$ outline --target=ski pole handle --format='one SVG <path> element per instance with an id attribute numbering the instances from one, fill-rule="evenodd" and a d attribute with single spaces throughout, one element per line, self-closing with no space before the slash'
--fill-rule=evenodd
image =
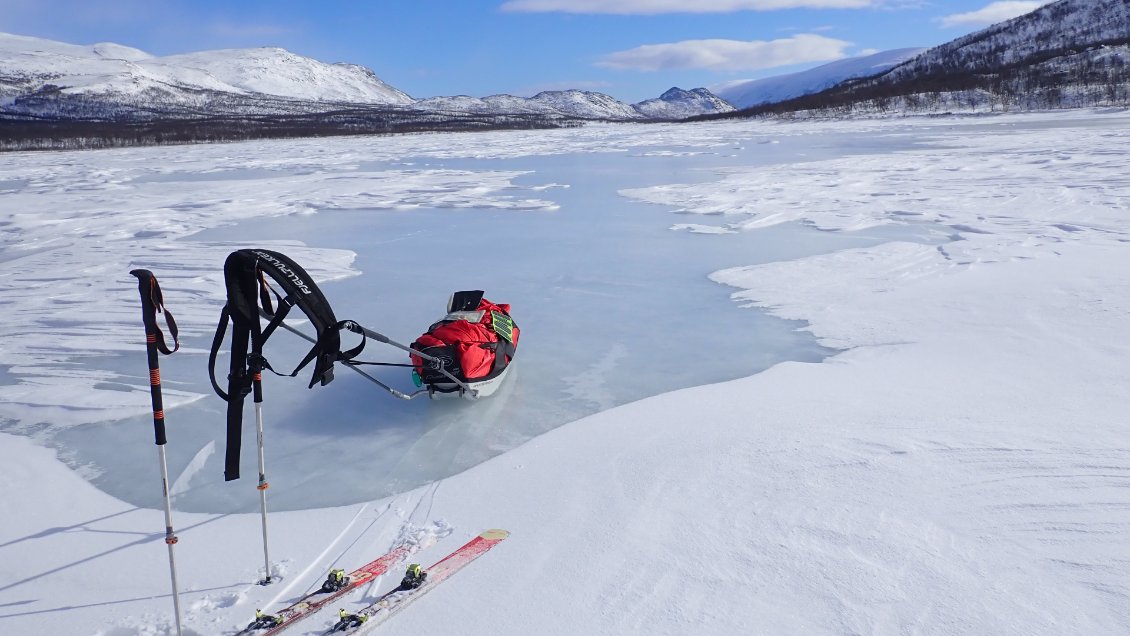
<path id="1" fill-rule="evenodd" d="M 151 396 L 154 425 L 155 443 L 159 446 L 165 445 L 167 441 L 165 428 L 158 353 L 168 355 L 179 350 L 178 329 L 173 315 L 164 308 L 162 293 L 156 277 L 147 269 L 137 269 L 129 272 L 139 279 L 139 291 L 141 299 L 143 323 L 145 328 L 148 365 L 150 374 Z M 171 350 L 167 345 L 156 318 L 156 313 L 163 313 L 174 345 Z"/>

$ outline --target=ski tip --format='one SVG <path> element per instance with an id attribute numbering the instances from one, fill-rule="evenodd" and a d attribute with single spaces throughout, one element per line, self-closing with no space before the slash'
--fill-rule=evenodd
<path id="1" fill-rule="evenodd" d="M 484 539 L 497 541 L 505 539 L 510 535 L 509 531 L 502 529 L 489 529 L 482 532 L 479 536 Z"/>

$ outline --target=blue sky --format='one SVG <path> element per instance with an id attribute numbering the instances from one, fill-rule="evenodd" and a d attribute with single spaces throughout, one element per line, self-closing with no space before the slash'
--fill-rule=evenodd
<path id="1" fill-rule="evenodd" d="M 897 48 L 934 46 L 1001 20 L 1033 10 L 1048 1 L 936 0 L 466 0 L 358 1 L 336 0 L 118 0 L 0 0 L 0 31 L 79 44 L 115 41 L 160 56 L 218 48 L 276 46 L 326 62 L 351 62 L 370 67 L 380 78 L 415 97 L 464 94 L 480 97 L 500 93 L 528 96 L 542 90 L 574 88 L 603 92 L 628 103 L 655 97 L 673 85 L 688 89 L 738 79 L 752 79 L 797 71 L 845 57 Z"/>

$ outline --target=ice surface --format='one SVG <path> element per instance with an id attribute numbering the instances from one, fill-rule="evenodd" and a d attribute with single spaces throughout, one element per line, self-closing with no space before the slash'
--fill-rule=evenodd
<path id="1" fill-rule="evenodd" d="M 400 494 L 349 506 L 271 513 L 271 565 L 281 584 L 263 588 L 259 515 L 175 512 L 184 620 L 190 634 L 228 633 L 249 621 L 256 607 L 277 608 L 319 585 L 329 567 L 354 567 L 406 539 L 423 538 L 411 560 L 429 564 L 485 527 L 510 529 L 507 545 L 395 620 L 404 633 L 519 634 L 643 633 L 1124 634 L 1130 629 L 1130 505 L 1126 405 L 1130 399 L 1130 299 L 1126 112 L 1077 112 L 981 118 L 589 128 L 574 131 L 269 143 L 168 150 L 0 156 L 0 179 L 28 182 L 4 197 L 0 360 L 8 374 L 0 391 L 6 430 L 37 438 L 0 434 L 0 632 L 168 635 L 172 619 L 162 512 L 112 498 L 75 474 L 37 440 L 72 450 L 83 445 L 64 436 L 108 428 L 106 413 L 138 413 L 113 458 L 69 463 L 94 479 L 114 463 L 136 466 L 138 489 L 157 490 L 143 373 L 119 354 L 138 355 L 136 286 L 97 274 L 127 271 L 132 261 L 181 273 L 165 279 L 168 292 L 217 304 L 215 264 L 249 232 L 267 240 L 257 216 L 294 213 L 293 221 L 354 215 L 345 227 L 401 231 L 421 212 L 439 244 L 476 222 L 491 230 L 550 218 L 561 224 L 563 242 L 585 234 L 657 268 L 650 286 L 678 274 L 641 241 L 624 247 L 601 238 L 599 224 L 567 223 L 573 194 L 589 179 L 570 181 L 564 167 L 514 171 L 521 156 L 561 154 L 718 159 L 755 147 L 804 149 L 755 170 L 733 165 L 708 188 L 696 171 L 629 176 L 615 187 L 652 207 L 620 197 L 609 208 L 610 228 L 652 239 L 689 268 L 740 258 L 679 287 L 740 344 L 750 322 L 728 324 L 722 307 L 798 321 L 822 343 L 846 350 L 820 364 L 786 362 L 749 377 L 656 395 L 570 422 L 463 472 Z M 397 336 L 441 311 L 450 286 L 429 282 L 400 310 L 422 314 L 398 318 L 382 304 L 409 292 L 372 254 L 347 250 L 378 238 L 357 230 L 345 238 L 311 231 L 310 237 L 346 245 L 270 244 L 320 268 L 316 275 L 335 299 L 361 289 L 375 298 L 356 308 Z M 178 498 L 215 488 L 215 420 L 201 412 L 173 423 Z M 585 362 L 556 400 L 615 404 L 621 387 L 603 379 L 640 355 L 641 338 L 621 338 Z M 289 425 L 268 407 L 268 441 L 325 421 L 335 387 L 288 390 L 272 379 L 270 396 L 328 405 Z M 228 164 L 287 173 L 271 178 L 127 185 L 130 177 L 159 172 L 200 173 Z M 186 400 L 197 394 L 200 351 L 163 359 Z M 840 247 L 845 219 L 892 240 L 831 251 L 809 239 L 826 236 Z M 905 218 L 945 227 L 962 239 L 940 244 L 890 229 Z M 215 313 L 178 306 L 189 340 L 206 341 Z M 619 272 L 590 273 L 616 259 L 591 249 L 595 264 L 569 290 L 597 289 Z M 522 301 L 534 326 L 561 313 L 548 295 Z M 387 577 L 341 603 L 354 610 L 396 582 Z M 221 219 L 243 222 L 204 241 L 184 237 Z M 525 373 L 502 410 L 521 396 L 548 397 Z M 550 361 L 553 342 L 530 340 L 525 362 Z M 609 292 L 645 308 L 647 294 L 623 284 Z M 380 168 L 405 157 L 425 158 L 383 180 Z M 717 236 L 664 229 L 675 224 L 719 228 Z M 638 321 L 666 347 L 666 322 Z M 322 633 L 333 618 L 315 615 L 305 633 Z M 711 212 L 677 224 L 672 208 Z M 373 421 L 388 414 L 356 404 L 345 406 Z M 419 422 L 405 418 L 400 428 L 406 439 L 420 432 Z M 537 266 L 508 293 L 548 274 Z M 371 421 L 356 422 L 357 439 L 373 434 Z M 713 305 L 704 288 L 735 297 Z M 490 173 L 462 161 L 491 158 Z M 274 455 L 267 465 L 284 470 L 290 458 Z M 747 243 L 743 235 L 774 236 L 777 241 Z M 804 250 L 773 255 L 780 241 Z M 205 396 L 174 414 L 216 402 Z M 736 213 L 716 208 L 728 196 Z"/>
<path id="2" fill-rule="evenodd" d="M 828 233 L 795 224 L 713 238 L 670 231 L 673 216 L 669 207 L 642 204 L 620 194 L 626 186 L 717 180 L 721 165 L 767 165 L 781 159 L 754 149 L 719 153 L 629 152 L 599 155 L 572 154 L 501 159 L 443 159 L 408 157 L 393 162 L 366 160 L 322 173 L 317 185 L 329 191 L 338 180 L 359 183 L 369 192 L 400 187 L 387 208 L 314 209 L 315 213 L 255 220 L 193 235 L 190 240 L 208 245 L 254 246 L 301 238 L 306 245 L 343 248 L 357 254 L 351 268 L 359 274 L 323 286 L 339 318 L 350 318 L 406 344 L 442 315 L 452 290 L 484 289 L 491 300 L 511 303 L 522 334 L 517 363 L 501 393 L 481 401 L 398 401 L 344 368 L 329 387 L 306 390 L 308 369 L 295 380 L 266 377 L 267 462 L 273 509 L 291 509 L 355 503 L 393 494 L 455 474 L 568 421 L 665 391 L 746 376 L 784 360 L 817 361 L 830 354 L 794 324 L 745 311 L 729 302 L 727 289 L 709 282 L 708 273 L 734 264 L 783 260 L 903 237 L 937 241 L 948 236 L 925 227 L 877 228 L 868 233 Z M 242 482 L 222 483 L 222 454 L 203 451 L 223 444 L 224 403 L 209 393 L 202 354 L 212 336 L 207 332 L 185 337 L 189 353 L 162 360 L 169 388 L 207 395 L 168 414 L 178 442 L 169 447 L 179 509 L 244 512 L 259 506 L 255 490 Z M 141 505 L 156 505 L 153 490 L 133 477 L 150 450 L 134 442 L 148 415 L 61 432 L 55 440 L 106 492 Z M 300 360 L 308 345 L 296 337 L 281 334 L 268 345 L 268 360 L 284 373 Z M 365 369 L 391 386 L 411 391 L 407 369 Z M 827 140 L 798 139 L 780 152 L 826 153 Z M 262 169 L 229 168 L 219 173 L 224 181 L 266 179 Z M 371 342 L 366 359 L 404 363 L 399 351 Z M 256 474 L 252 430 L 246 429 L 243 474 Z M 177 183 L 202 183 L 218 172 L 191 173 L 175 172 Z M 274 176 L 276 187 L 294 190 L 293 174 Z M 176 292 L 165 290 L 169 307 L 177 311 Z M 494 193 L 479 192 L 477 184 L 493 184 Z M 852 146 L 846 139 L 835 154 Z"/>

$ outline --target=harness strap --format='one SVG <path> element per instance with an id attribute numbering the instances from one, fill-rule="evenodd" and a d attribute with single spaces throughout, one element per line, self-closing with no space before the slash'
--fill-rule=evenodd
<path id="1" fill-rule="evenodd" d="M 227 304 L 225 304 L 221 311 L 219 322 L 213 340 L 209 356 L 208 364 L 209 376 L 213 389 L 223 400 L 228 401 L 229 397 L 227 393 L 220 387 L 216 379 L 215 372 L 215 365 L 218 355 L 219 349 L 223 342 L 225 336 L 230 315 Z"/>
<path id="2" fill-rule="evenodd" d="M 340 334 L 341 326 L 325 298 L 304 269 L 281 253 L 256 248 L 233 251 L 224 264 L 227 302 L 222 310 L 209 357 L 209 374 L 214 391 L 227 403 L 227 445 L 225 463 L 225 480 L 238 479 L 244 402 L 261 370 L 268 370 L 278 375 L 263 355 L 264 343 L 276 330 L 296 304 L 307 316 L 318 333 L 315 344 L 289 376 L 294 377 L 313 360 L 315 369 L 308 387 L 333 381 L 333 362 L 347 360 L 359 353 L 365 343 L 345 353 L 340 352 Z M 221 387 L 215 376 L 215 367 L 219 351 L 226 336 L 228 321 L 233 324 L 227 390 Z M 282 288 L 285 296 L 268 285 L 268 275 Z M 260 319 L 261 314 L 270 319 L 263 329 Z M 271 295 L 277 300 L 277 310 Z"/>

